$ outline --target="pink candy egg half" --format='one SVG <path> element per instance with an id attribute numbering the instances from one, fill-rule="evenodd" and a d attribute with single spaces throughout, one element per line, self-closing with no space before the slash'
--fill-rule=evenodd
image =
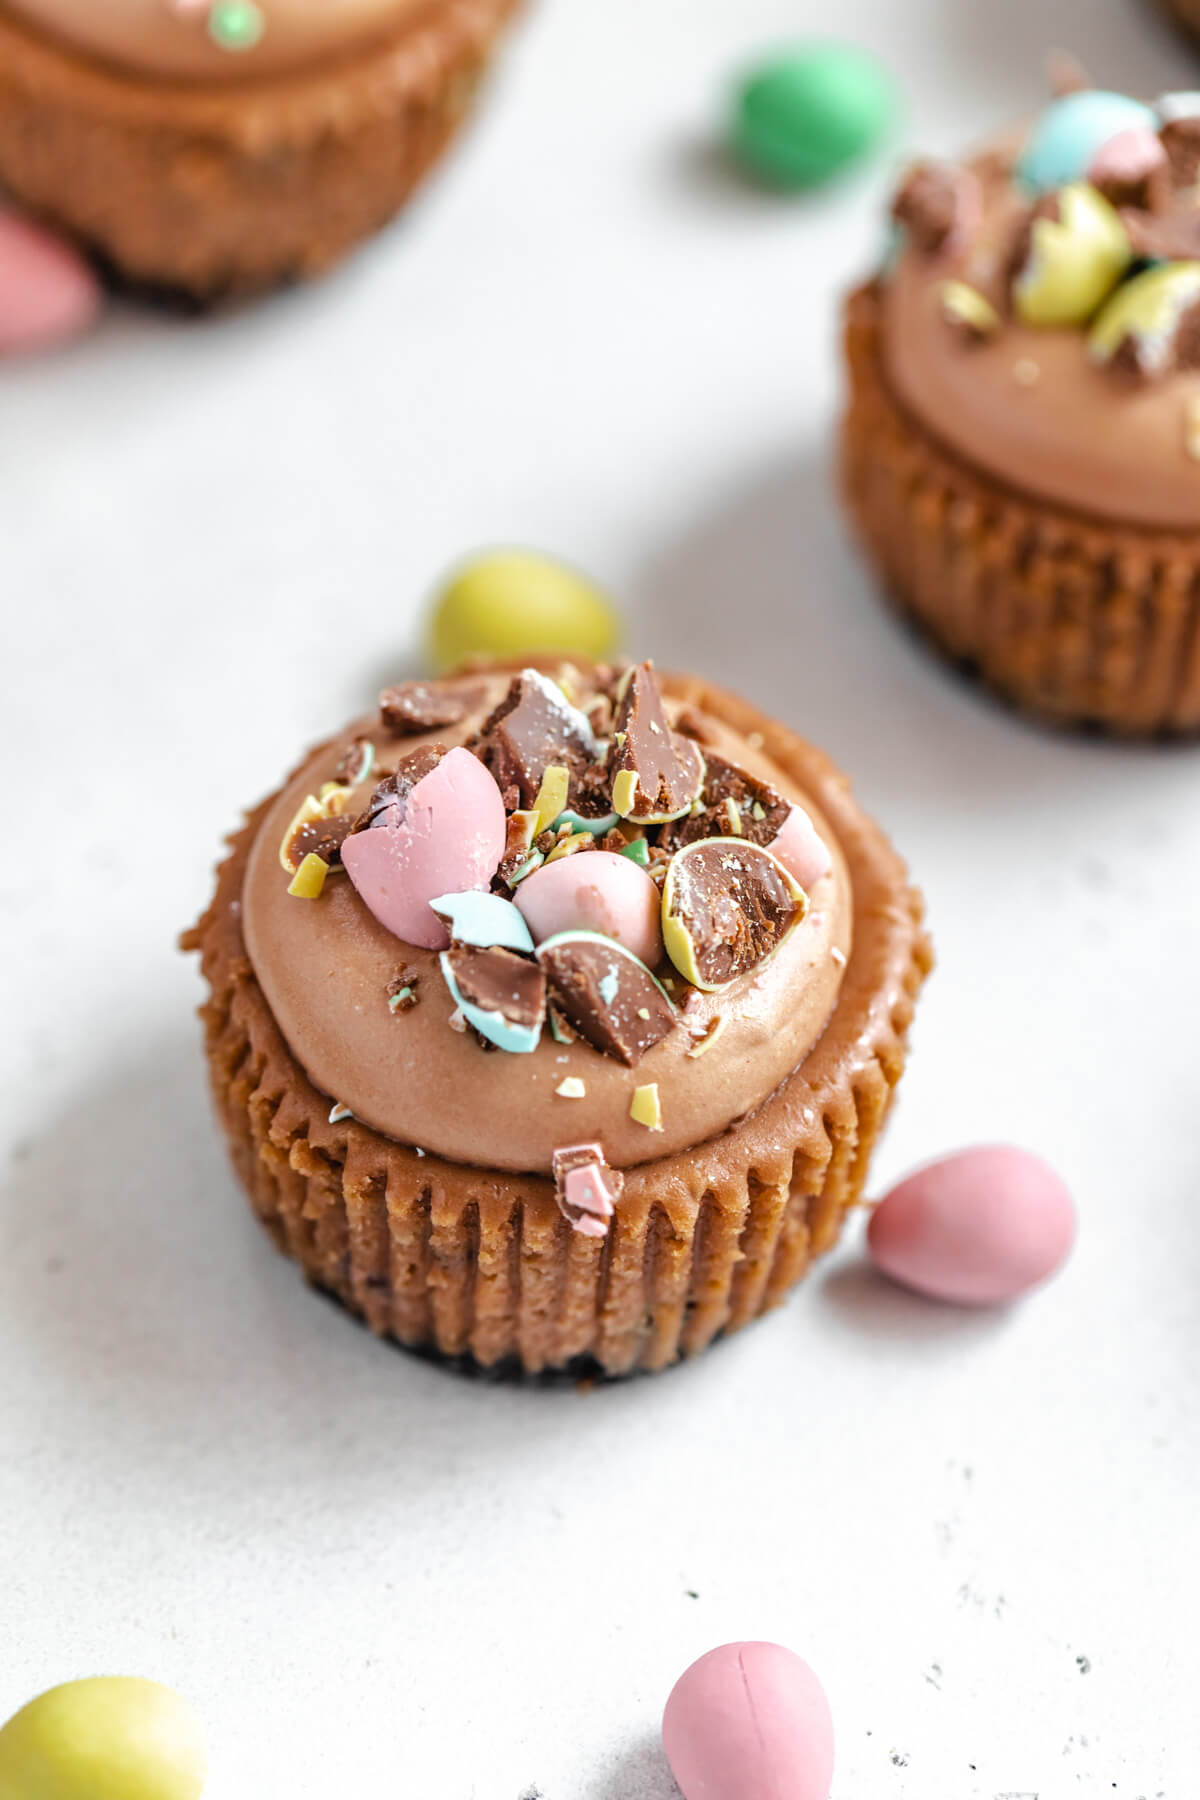
<path id="1" fill-rule="evenodd" d="M 834 1733 L 829 1704 L 817 1677 L 802 1659 L 782 1646 L 763 1641 L 726 1644 L 707 1653 L 685 1670 L 667 1700 L 662 1727 L 663 1744 L 672 1772 L 686 1800 L 829 1800 L 834 1761 Z"/>
<path id="2" fill-rule="evenodd" d="M 1075 1240 L 1076 1218 L 1072 1197 L 1061 1178 L 1040 1158 L 1016 1147 L 992 1146 L 963 1150 L 920 1169 L 892 1189 L 877 1205 L 868 1227 L 868 1244 L 873 1261 L 890 1278 L 928 1296 L 965 1306 L 991 1306 L 1013 1301 L 1052 1276 L 1066 1261 Z"/>
<path id="3" fill-rule="evenodd" d="M 807 813 L 800 806 L 793 805 L 782 826 L 767 848 L 807 892 L 832 868 L 832 860 L 828 848 L 817 832 Z"/>
<path id="4" fill-rule="evenodd" d="M 91 325 L 102 306 L 103 291 L 88 262 L 67 243 L 16 213 L 0 208 L 0 354 L 16 354 L 37 350 L 73 337 Z"/>
<path id="5" fill-rule="evenodd" d="M 432 912 L 429 901 L 443 895 L 487 888 L 505 851 L 506 823 L 503 799 L 496 782 L 481 762 L 465 748 L 455 747 L 413 787 L 405 802 L 387 808 L 382 822 L 346 838 L 341 857 L 355 889 L 379 922 L 403 941 L 432 950 L 445 948 L 451 939 L 442 921 Z"/>
<path id="6" fill-rule="evenodd" d="M 598 849 L 567 856 L 538 868 L 518 885 L 513 896 L 537 943 L 562 930 L 588 929 L 612 938 L 652 969 L 662 956 L 660 893 L 649 874 L 626 856 Z"/>

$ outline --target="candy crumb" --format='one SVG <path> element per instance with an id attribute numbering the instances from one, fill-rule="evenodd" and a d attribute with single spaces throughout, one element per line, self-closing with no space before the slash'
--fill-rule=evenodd
<path id="1" fill-rule="evenodd" d="M 579 1077 L 569 1076 L 559 1083 L 555 1090 L 556 1094 L 564 1098 L 579 1099 L 586 1097 L 586 1085 Z"/>
<path id="2" fill-rule="evenodd" d="M 726 1029 L 727 1019 L 722 1015 L 711 1020 L 703 1036 L 686 1053 L 688 1059 L 697 1059 L 708 1052 Z"/>
<path id="3" fill-rule="evenodd" d="M 1014 363 L 1012 372 L 1014 380 L 1019 386 L 1030 387 L 1036 384 L 1040 378 L 1040 366 L 1030 358 L 1020 358 Z"/>
<path id="4" fill-rule="evenodd" d="M 342 1103 L 335 1102 L 330 1111 L 328 1120 L 329 1124 L 335 1124 L 354 1117 L 350 1108 Z"/>
<path id="5" fill-rule="evenodd" d="M 636 1087 L 633 1094 L 630 1107 L 630 1118 L 654 1132 L 661 1132 L 663 1128 L 661 1108 L 657 1082 Z"/>
<path id="6" fill-rule="evenodd" d="M 834 946 L 831 951 L 831 958 L 838 967 L 845 967 L 847 963 L 847 958 L 845 953 L 839 946 Z"/>

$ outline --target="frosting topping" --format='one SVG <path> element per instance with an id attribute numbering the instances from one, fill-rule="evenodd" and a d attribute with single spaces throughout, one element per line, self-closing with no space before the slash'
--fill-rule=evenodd
<path id="1" fill-rule="evenodd" d="M 355 47 L 426 12 L 430 0 L 247 0 L 0 0 L 0 11 L 10 11 L 77 50 L 126 69 L 164 78 L 223 80 L 278 71 Z"/>
<path id="2" fill-rule="evenodd" d="M 554 681 L 538 670 L 477 676 L 464 712 L 451 722 L 450 683 L 425 683 L 418 695 L 389 689 L 381 711 L 314 753 L 274 800 L 251 852 L 243 897 L 244 936 L 257 979 L 290 1048 L 315 1083 L 359 1120 L 392 1137 L 465 1163 L 549 1173 L 555 1152 L 587 1142 L 589 1174 L 571 1174 L 569 1209 L 593 1231 L 613 1180 L 596 1166 L 612 1171 L 704 1141 L 756 1107 L 805 1059 L 833 1008 L 850 945 L 851 899 L 844 862 L 825 822 L 756 746 L 673 700 L 648 663 L 629 671 L 562 669 Z M 683 781 L 692 788 L 697 837 L 681 815 L 662 823 L 619 814 L 613 792 L 624 770 L 633 770 L 632 810 L 674 808 Z M 297 888 L 304 864 L 290 876 L 307 833 L 320 881 Z"/>
<path id="3" fill-rule="evenodd" d="M 883 342 L 887 376 L 897 396 L 933 434 L 976 466 L 1018 488 L 1075 509 L 1140 525 L 1196 530 L 1200 523 L 1200 472 L 1195 431 L 1200 385 L 1200 95 L 1164 95 L 1153 106 L 1085 87 L 1056 97 L 1030 129 L 981 153 L 964 166 L 924 163 L 908 172 L 893 203 L 898 249 L 883 277 Z"/>

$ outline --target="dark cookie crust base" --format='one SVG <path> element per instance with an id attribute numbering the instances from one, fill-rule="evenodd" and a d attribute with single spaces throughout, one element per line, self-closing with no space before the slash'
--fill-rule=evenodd
<path id="1" fill-rule="evenodd" d="M 465 115 L 498 33 L 517 0 L 441 0 L 417 23 L 319 70 L 259 81 L 190 85 L 130 76 L 78 57 L 0 13 L 0 183 L 18 200 L 86 245 L 131 283 L 211 300 L 318 274 L 394 216 L 447 145 Z"/>
<path id="2" fill-rule="evenodd" d="M 824 810 L 840 840 L 853 883 L 855 941 L 837 1006 L 821 1039 L 798 1070 L 747 1120 L 692 1150 L 628 1170 L 614 1225 L 603 1242 L 573 1232 L 556 1207 L 552 1180 L 457 1165 L 400 1145 L 352 1121 L 329 1124 L 330 1100 L 314 1088 L 285 1045 L 253 975 L 240 930 L 238 901 L 249 850 L 268 800 L 234 838 L 210 909 L 183 942 L 200 953 L 211 996 L 201 1009 L 213 1095 L 234 1164 L 257 1213 L 279 1248 L 375 1331 L 412 1347 L 538 1373 L 588 1358 L 610 1375 L 661 1368 L 777 1305 L 815 1259 L 836 1242 L 845 1214 L 861 1197 L 870 1158 L 903 1068 L 915 999 L 932 962 L 919 899 L 896 852 L 853 801 L 845 779 L 820 753 L 746 704 L 696 679 L 667 687 L 744 732 L 761 731 L 767 753 L 789 769 Z"/>
<path id="3" fill-rule="evenodd" d="M 1125 736 L 1196 733 L 1200 728 L 1200 535 L 1133 527 L 1088 518 L 1013 491 L 945 451 L 891 395 L 882 370 L 879 293 L 871 283 L 849 297 L 844 334 L 851 392 L 841 434 L 840 469 L 843 497 L 858 534 L 894 605 L 939 648 L 1016 706 L 1058 724 L 1096 727 Z"/>

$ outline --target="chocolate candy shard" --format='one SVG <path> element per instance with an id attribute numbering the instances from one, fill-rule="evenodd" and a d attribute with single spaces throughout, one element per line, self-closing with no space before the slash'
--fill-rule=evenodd
<path id="1" fill-rule="evenodd" d="M 764 781 L 758 779 L 712 751 L 706 756 L 705 779 L 699 801 L 689 814 L 667 826 L 660 841 L 670 852 L 708 837 L 733 836 L 766 846 L 777 834 L 790 812 L 790 804 Z"/>
<path id="2" fill-rule="evenodd" d="M 620 689 L 608 764 L 613 808 L 623 817 L 638 823 L 664 823 L 678 818 L 689 811 L 703 788 L 705 761 L 695 741 L 671 729 L 666 718 L 661 692 L 652 663 L 646 661 L 629 671 Z"/>
<path id="3" fill-rule="evenodd" d="M 512 1053 L 532 1053 L 540 1038 L 546 1005 L 546 979 L 538 963 L 500 947 L 483 948 L 455 941 L 441 956 L 441 967 L 452 996 L 467 1021 L 485 1040 Z"/>
<path id="4" fill-rule="evenodd" d="M 768 959 L 807 913 L 808 901 L 804 890 L 776 858 L 760 846 L 729 838 L 714 838 L 690 845 L 678 852 L 668 868 L 663 893 L 663 936 L 669 957 L 684 978 L 706 993 L 718 990 Z"/>
<path id="5" fill-rule="evenodd" d="M 672 1030 L 678 1017 L 666 993 L 647 967 L 614 940 L 586 930 L 555 933 L 538 947 L 537 957 L 552 990 L 553 1002 L 573 1029 L 597 1050 L 631 1067 Z"/>
<path id="6" fill-rule="evenodd" d="M 624 1187 L 624 1177 L 620 1172 L 609 1168 L 602 1147 L 597 1143 L 586 1143 L 555 1150 L 551 1158 L 559 1209 L 574 1229 L 584 1235 L 601 1238 L 605 1236 Z"/>
<path id="7" fill-rule="evenodd" d="M 370 738 L 362 735 L 352 738 L 342 752 L 334 769 L 334 782 L 351 788 L 365 781 L 375 763 L 375 748 Z"/>
<path id="8" fill-rule="evenodd" d="M 536 800 L 546 768 L 563 764 L 577 777 L 596 755 L 598 747 L 587 718 L 573 706 L 555 683 L 534 669 L 526 669 L 513 680 L 506 696 L 485 721 L 472 747 L 489 769 L 503 792 L 514 790 L 521 808 L 531 808 Z"/>
<path id="9" fill-rule="evenodd" d="M 896 194 L 892 207 L 892 219 L 905 230 L 914 248 L 923 256 L 935 256 L 968 230 L 980 208 L 980 194 L 978 180 L 971 171 L 937 161 L 920 161 L 909 170 Z"/>
<path id="10" fill-rule="evenodd" d="M 486 690 L 478 683 L 437 683 L 412 681 L 384 689 L 380 696 L 380 713 L 383 726 L 395 736 L 421 735 L 429 731 L 458 724 L 479 704 Z"/>
<path id="11" fill-rule="evenodd" d="M 390 807 L 398 805 L 403 816 L 404 803 L 414 787 L 441 762 L 448 753 L 446 747 L 438 743 L 412 752 L 401 760 L 394 772 L 384 777 L 374 788 L 362 813 L 355 819 L 351 829 L 356 832 L 387 823 L 383 816 Z"/>

